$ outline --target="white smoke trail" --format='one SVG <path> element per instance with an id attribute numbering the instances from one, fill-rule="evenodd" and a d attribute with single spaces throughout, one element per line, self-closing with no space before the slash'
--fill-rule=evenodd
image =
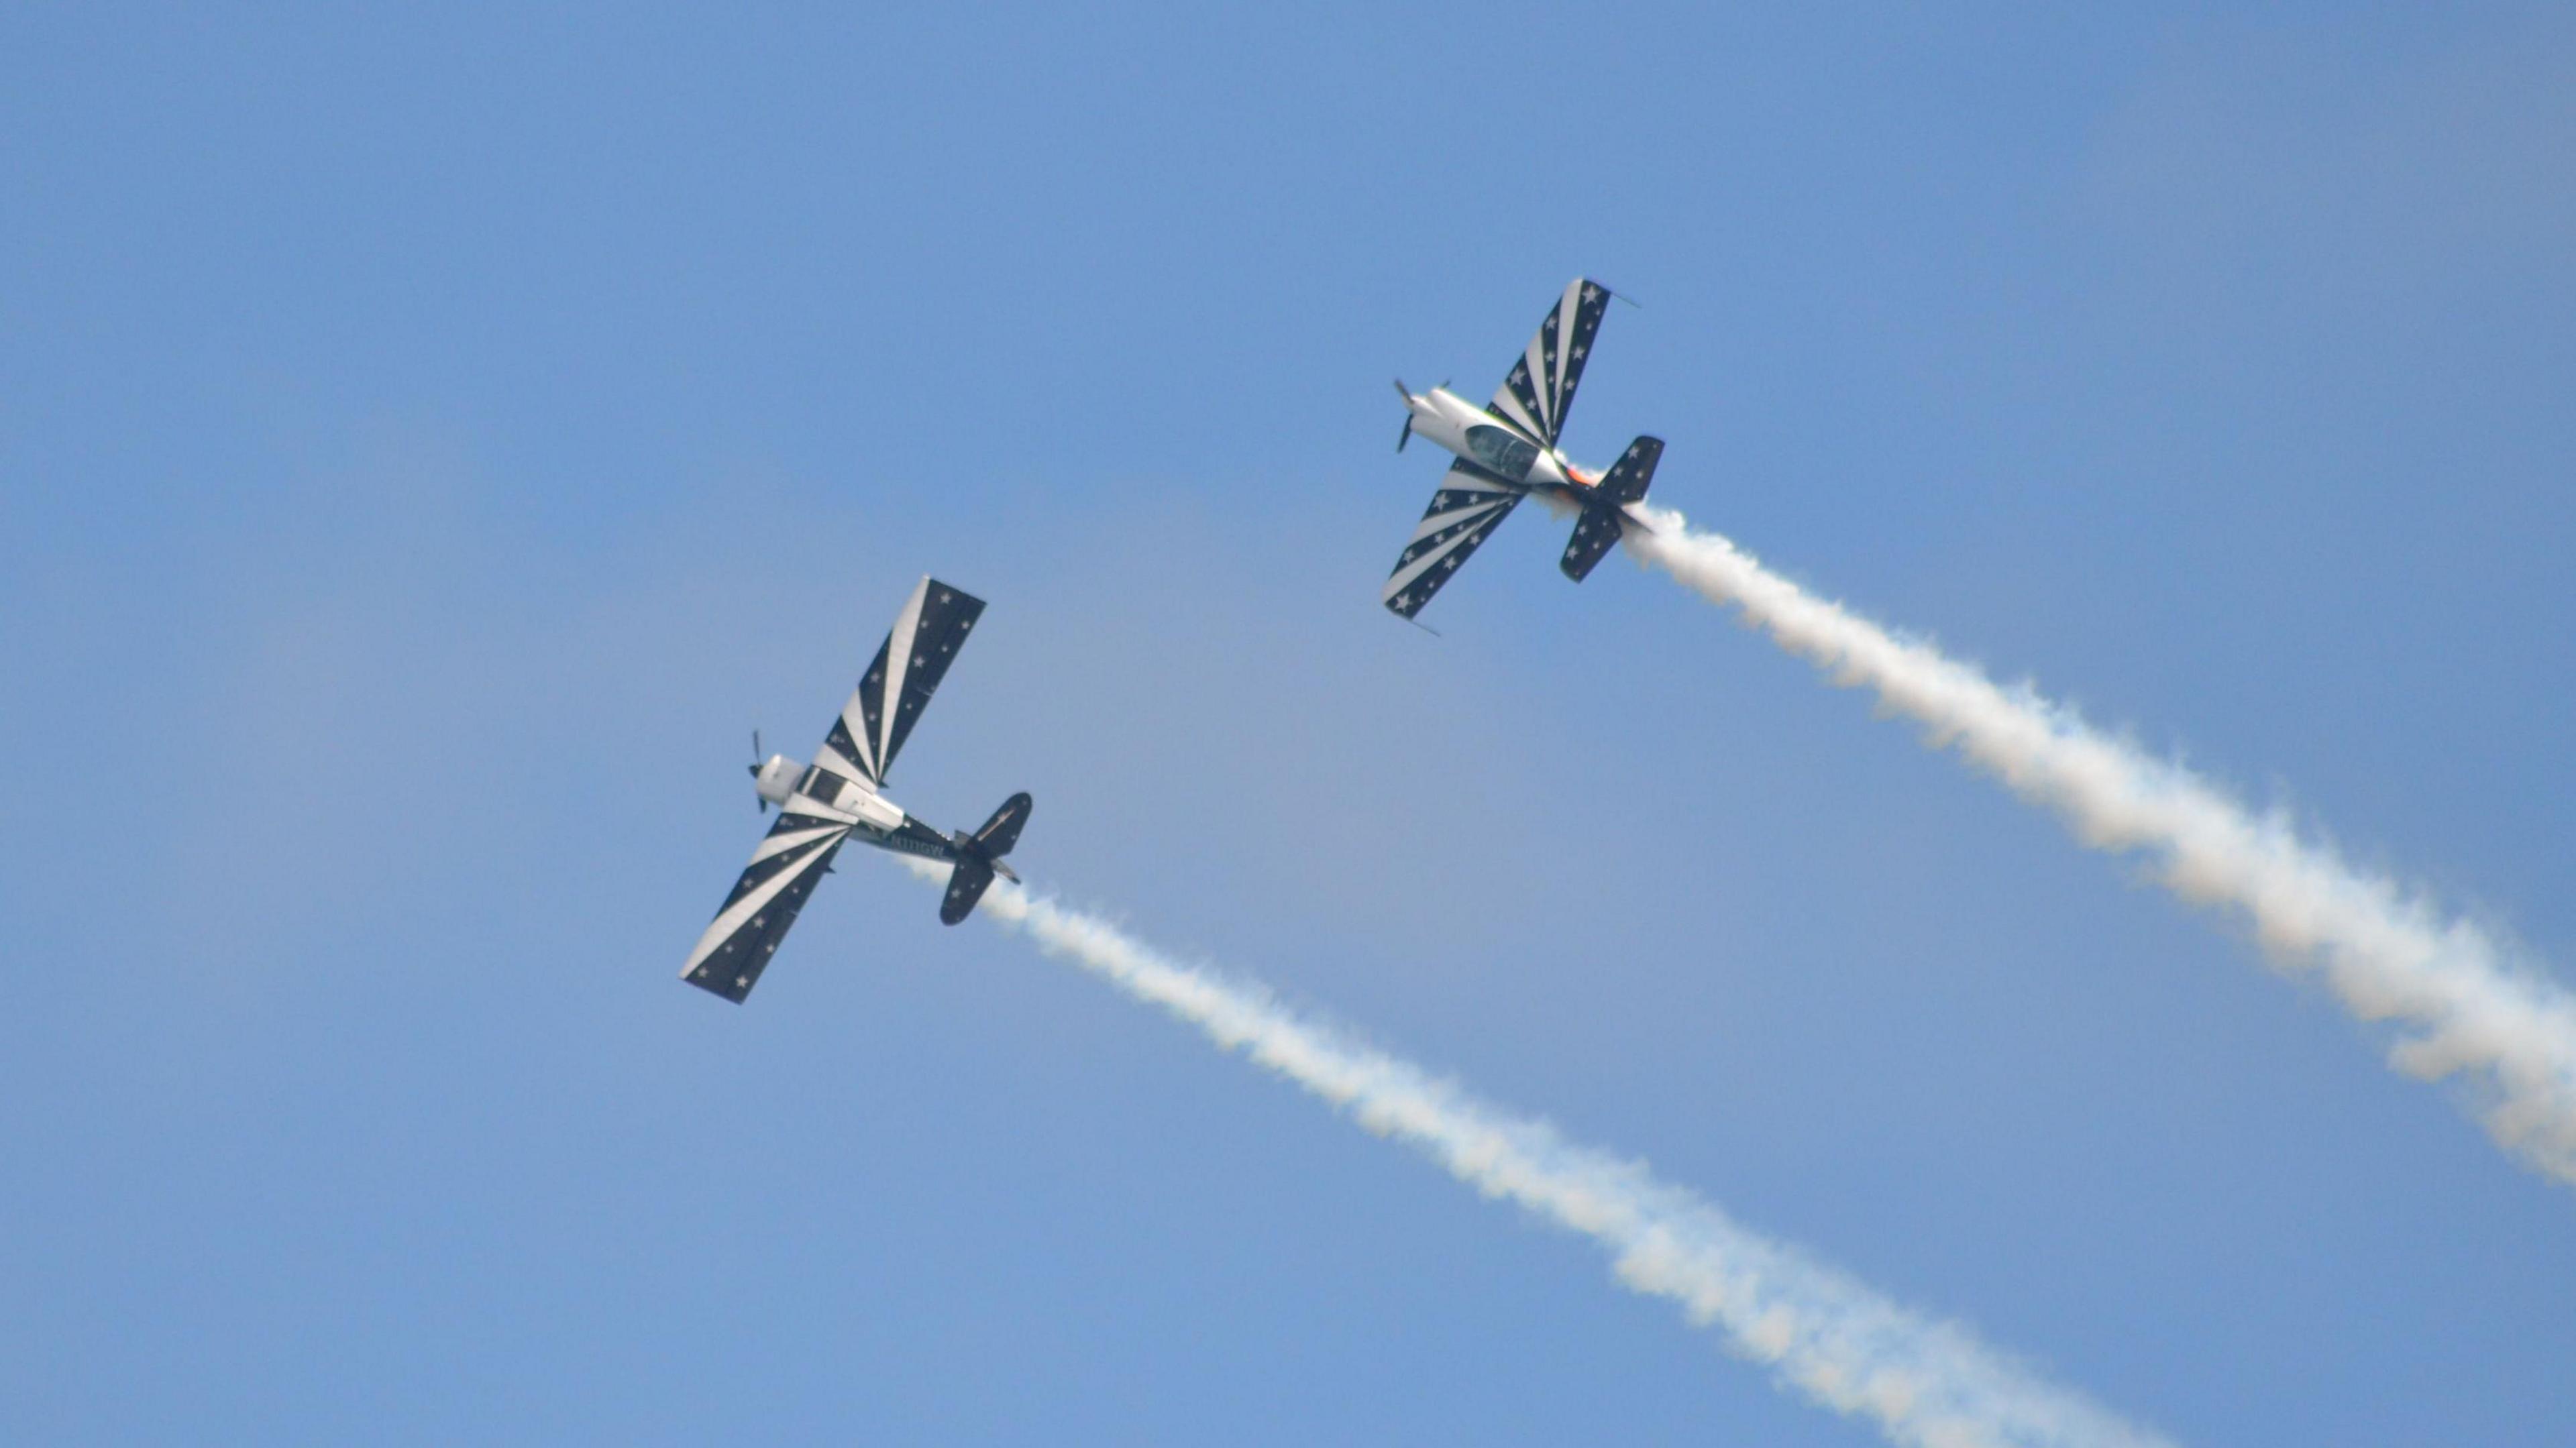
<path id="1" fill-rule="evenodd" d="M 1450 1084 L 1291 1011 L 1258 987 L 1228 981 L 1161 954 L 1100 919 L 1001 882 L 987 896 L 982 910 L 1138 999 L 1162 1008 L 1345 1112 L 1370 1132 L 1414 1146 L 1462 1181 L 1595 1240 L 1613 1254 L 1615 1274 L 1628 1288 L 1677 1301 L 1694 1324 L 1719 1328 L 1733 1352 L 1771 1367 L 1783 1383 L 1839 1413 L 1872 1421 L 1894 1442 L 1926 1448 L 1983 1448 L 1987 1445 L 2147 1448 L 2167 1441 L 2039 1378 L 1957 1325 L 1926 1319 L 1785 1246 L 1752 1233 L 1688 1192 L 1659 1182 L 1641 1165 L 1566 1143 L 1544 1122 L 1512 1117 Z M 945 879 L 939 866 L 906 860 L 925 879 Z"/>
<path id="2" fill-rule="evenodd" d="M 2460 1077 L 2493 1140 L 2550 1176 L 2576 1184 L 2576 998 L 2479 928 L 2346 863 L 2327 845 L 2304 839 L 2282 815 L 2259 816 L 2178 764 L 2153 759 L 2022 686 L 2008 690 L 1926 642 L 1904 638 L 1773 573 L 1721 535 L 1690 530 L 1679 513 L 1653 509 L 1657 533 L 1632 532 L 1629 547 L 1714 602 L 1733 606 L 1786 650 L 1813 662 L 1839 685 L 1869 687 L 1885 705 L 1926 725 L 1932 745 L 1952 747 L 2023 797 L 2054 809 L 2084 844 L 2104 851 L 2147 851 L 2166 887 L 2187 901 L 2241 910 L 2271 960 L 2287 972 L 2317 970 L 2354 1017 L 2408 1025 L 2390 1051 L 2392 1066 L 2426 1080 Z"/>

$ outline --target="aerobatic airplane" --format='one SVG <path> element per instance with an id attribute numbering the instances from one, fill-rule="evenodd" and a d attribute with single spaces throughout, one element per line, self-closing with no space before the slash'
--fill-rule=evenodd
<path id="1" fill-rule="evenodd" d="M 1598 282 L 1579 278 L 1569 285 L 1490 403 L 1480 410 L 1444 386 L 1416 395 L 1399 380 L 1395 384 L 1409 410 L 1397 451 L 1417 432 L 1457 456 L 1382 592 L 1386 608 L 1411 620 L 1523 498 L 1533 493 L 1574 507 L 1578 520 L 1559 567 L 1571 579 L 1580 583 L 1628 528 L 1648 528 L 1640 508 L 1663 449 L 1662 440 L 1641 435 L 1604 474 L 1575 467 L 1556 445 L 1611 293 Z"/>
<path id="2" fill-rule="evenodd" d="M 985 606 L 983 601 L 926 576 L 911 595 L 864 678 L 832 726 L 810 767 L 776 754 L 761 760 L 755 731 L 752 773 L 760 809 L 777 803 L 780 815 L 687 960 L 682 979 L 738 1003 L 744 1000 L 843 842 L 853 838 L 879 848 L 954 863 L 939 918 L 952 926 L 969 914 L 997 875 L 1018 880 L 1001 858 L 1012 851 L 1032 809 L 1031 795 L 1015 793 L 976 832 L 944 835 L 914 818 L 880 793 L 892 762 Z"/>

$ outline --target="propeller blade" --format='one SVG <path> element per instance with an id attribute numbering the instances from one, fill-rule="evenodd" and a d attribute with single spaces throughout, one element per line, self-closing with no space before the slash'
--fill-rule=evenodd
<path id="1" fill-rule="evenodd" d="M 1403 424 L 1396 450 L 1400 453 L 1404 451 L 1410 437 L 1412 417 L 1409 411 Z"/>

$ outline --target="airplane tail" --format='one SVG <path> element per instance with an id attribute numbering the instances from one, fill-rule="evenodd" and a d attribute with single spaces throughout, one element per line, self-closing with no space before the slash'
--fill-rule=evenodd
<path id="1" fill-rule="evenodd" d="M 1016 881 L 1018 877 L 1001 861 L 1015 846 L 1034 805 L 1031 796 L 1024 792 L 1013 795 L 973 835 L 959 834 L 952 837 L 955 865 L 939 914 L 943 924 L 954 925 L 967 918 L 997 875 Z"/>
<path id="2" fill-rule="evenodd" d="M 1593 488 L 1560 563 L 1561 571 L 1573 581 L 1582 582 L 1622 535 L 1627 525 L 1624 508 L 1644 500 L 1665 444 L 1659 439 L 1641 435 Z"/>

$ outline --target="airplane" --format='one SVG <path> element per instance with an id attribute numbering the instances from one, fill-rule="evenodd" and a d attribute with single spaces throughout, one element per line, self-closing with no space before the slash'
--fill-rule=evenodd
<path id="1" fill-rule="evenodd" d="M 889 851 L 954 863 L 939 919 L 952 926 L 966 918 L 996 877 L 1019 879 L 1001 859 L 1013 850 L 1033 808 L 1030 794 L 1014 793 L 976 832 L 941 834 L 884 797 L 881 790 L 891 764 L 981 613 L 985 602 L 926 575 L 908 600 L 862 681 L 831 727 L 810 767 L 778 754 L 761 760 L 756 730 L 751 771 L 761 812 L 776 804 L 780 815 L 690 955 L 681 978 L 738 1004 L 746 998 L 841 845 L 851 839 Z"/>
<path id="2" fill-rule="evenodd" d="M 1382 590 L 1387 609 L 1410 621 L 1523 498 L 1534 493 L 1555 505 L 1571 505 L 1578 518 L 1559 568 L 1579 584 L 1628 529 L 1652 529 L 1640 508 L 1665 444 L 1641 435 L 1605 473 L 1575 467 L 1556 444 L 1612 292 L 1598 282 L 1580 277 L 1570 283 L 1490 403 L 1481 410 L 1443 385 L 1418 395 L 1399 380 L 1394 383 L 1408 410 L 1398 451 L 1417 433 L 1457 455 Z"/>

